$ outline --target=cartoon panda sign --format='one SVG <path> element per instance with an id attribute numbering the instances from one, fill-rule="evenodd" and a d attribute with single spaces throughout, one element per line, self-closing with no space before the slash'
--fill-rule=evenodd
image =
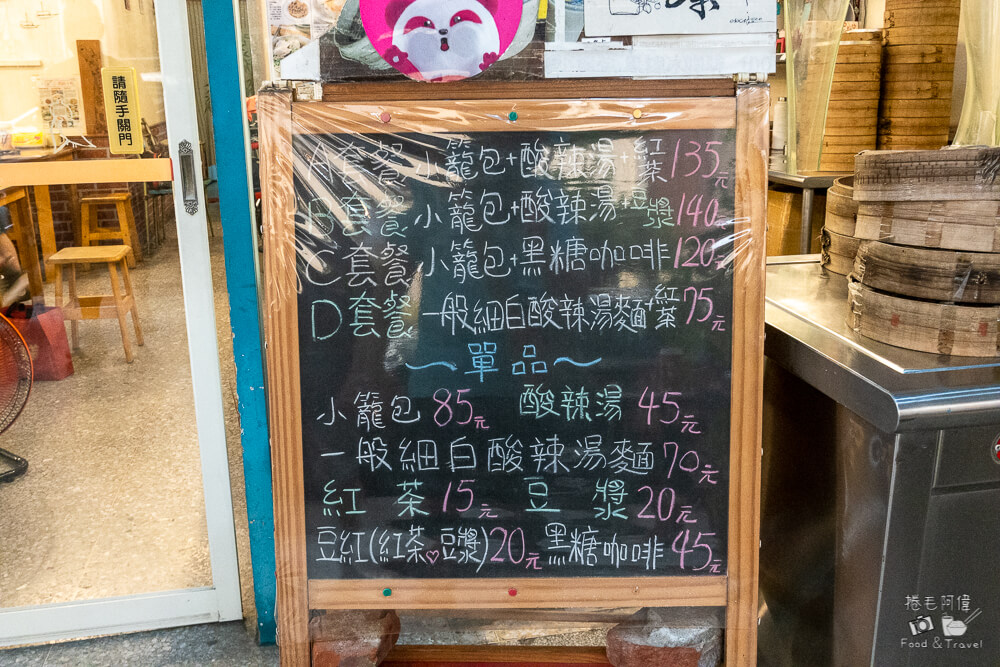
<path id="1" fill-rule="evenodd" d="M 410 78 L 422 81 L 442 82 L 459 80 L 478 75 L 501 57 L 514 39 L 522 15 L 522 0 L 360 0 L 360 13 L 365 32 L 375 49 L 390 65 Z"/>

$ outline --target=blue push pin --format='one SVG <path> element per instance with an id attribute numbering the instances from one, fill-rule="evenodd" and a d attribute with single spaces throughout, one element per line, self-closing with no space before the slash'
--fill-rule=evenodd
<path id="1" fill-rule="evenodd" d="M 508 115 L 509 120 L 512 122 L 516 122 L 518 118 L 518 115 L 516 111 L 511 111 Z"/>
<path id="2" fill-rule="evenodd" d="M 390 597 L 392 594 L 392 589 L 390 588 L 384 588 L 382 592 L 383 596 L 386 597 Z"/>

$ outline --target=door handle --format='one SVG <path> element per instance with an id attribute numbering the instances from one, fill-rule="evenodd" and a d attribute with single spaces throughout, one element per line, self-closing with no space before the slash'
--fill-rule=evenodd
<path id="1" fill-rule="evenodd" d="M 193 149 L 190 142 L 183 140 L 178 145 L 178 156 L 180 161 L 181 175 L 181 190 L 185 211 L 190 215 L 197 214 L 199 207 L 199 202 Z"/>

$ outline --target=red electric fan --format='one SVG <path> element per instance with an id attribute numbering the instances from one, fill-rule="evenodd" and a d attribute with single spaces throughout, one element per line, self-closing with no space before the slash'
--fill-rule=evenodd
<path id="1" fill-rule="evenodd" d="M 32 362 L 30 352 L 24 340 L 16 328 L 4 317 L 0 314 L 0 433 L 4 432 L 14 422 L 25 406 L 32 386 Z M 0 464 L 5 464 L 6 470 L 0 469 L 0 482 L 8 482 L 24 473 L 29 463 L 24 459 L 0 447 Z"/>

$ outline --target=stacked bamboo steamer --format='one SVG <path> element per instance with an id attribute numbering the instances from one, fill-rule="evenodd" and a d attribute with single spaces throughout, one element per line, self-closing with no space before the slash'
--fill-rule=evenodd
<path id="1" fill-rule="evenodd" d="M 846 275 L 852 272 L 860 241 L 855 235 L 858 206 L 853 199 L 853 176 L 837 178 L 827 192 L 826 213 L 824 226 L 821 233 L 821 263 L 828 270 L 841 275 Z"/>
<path id="2" fill-rule="evenodd" d="M 861 240 L 849 286 L 849 324 L 860 334 L 889 344 L 932 353 L 966 356 L 1000 356 L 1000 152 L 1000 147 L 929 151 L 878 151 L 857 156 L 854 189 L 858 210 L 854 234 Z"/>
<path id="3" fill-rule="evenodd" d="M 827 114 L 820 165 L 820 171 L 854 171 L 854 155 L 863 150 L 872 150 L 876 148 L 882 53 L 882 30 L 851 30 L 843 33 L 839 46 Z"/>
<path id="4" fill-rule="evenodd" d="M 936 3 L 928 3 L 921 0 L 886 0 L 885 31 L 881 86 L 882 90 L 878 126 L 878 148 L 890 150 L 914 150 L 937 149 L 948 144 L 955 57 L 961 0 L 942 0 Z"/>

